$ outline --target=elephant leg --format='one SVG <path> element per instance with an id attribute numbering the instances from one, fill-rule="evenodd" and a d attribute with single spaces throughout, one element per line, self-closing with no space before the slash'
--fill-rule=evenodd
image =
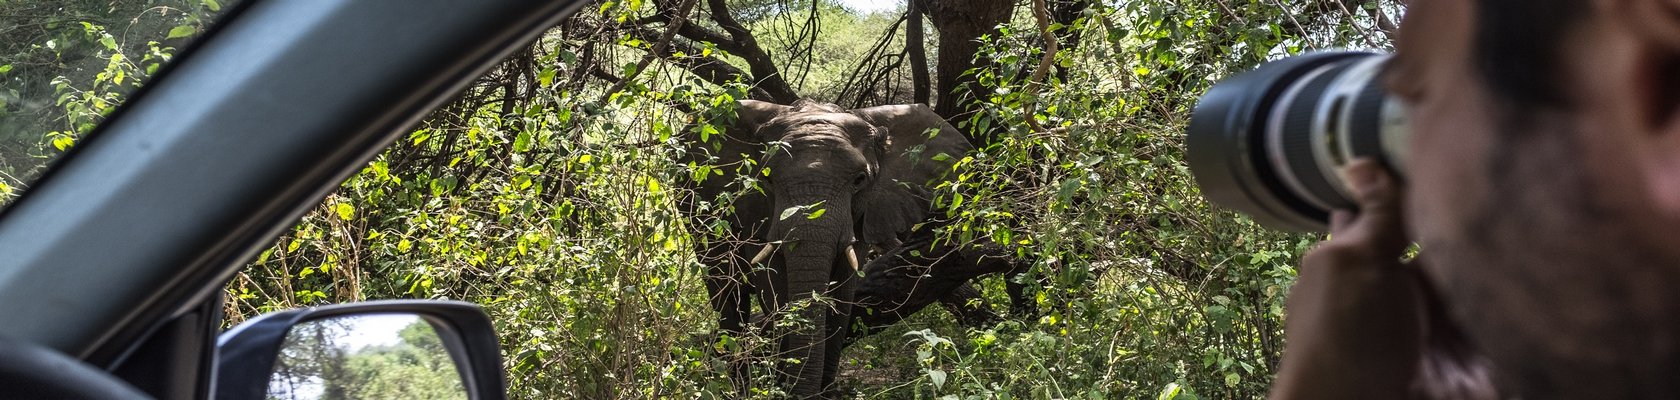
<path id="1" fill-rule="evenodd" d="M 714 266 L 709 269 L 708 275 L 703 279 L 709 293 L 711 306 L 719 313 L 719 326 L 723 331 L 734 334 L 744 333 L 749 312 L 749 298 L 744 287 L 743 277 L 739 274 L 731 273 L 731 268 L 724 266 Z"/>
<path id="2" fill-rule="evenodd" d="M 714 244 L 707 247 L 701 254 L 703 263 L 709 264 L 708 273 L 703 279 L 708 291 L 711 305 L 719 314 L 718 321 L 721 335 L 730 335 L 731 340 L 738 340 L 746 334 L 746 324 L 750 310 L 750 299 L 745 280 L 745 276 L 730 259 L 734 252 L 728 245 Z M 733 349 L 724 348 L 712 351 L 730 352 L 721 354 L 728 362 L 731 381 L 734 387 L 743 395 L 749 387 L 749 377 L 748 364 L 744 355 L 734 353 Z"/>

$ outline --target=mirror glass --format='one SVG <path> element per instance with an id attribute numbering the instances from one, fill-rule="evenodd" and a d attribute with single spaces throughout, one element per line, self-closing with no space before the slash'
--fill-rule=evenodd
<path id="1" fill-rule="evenodd" d="M 292 327 L 288 333 L 270 379 L 266 398 L 271 399 L 467 399 L 467 393 L 454 363 L 441 338 L 430 323 L 414 314 L 370 314 L 345 316 L 304 322 Z"/>

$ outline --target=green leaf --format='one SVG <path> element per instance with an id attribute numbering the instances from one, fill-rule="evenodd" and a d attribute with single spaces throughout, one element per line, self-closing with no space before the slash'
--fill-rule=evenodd
<path id="1" fill-rule="evenodd" d="M 188 37 L 196 33 L 197 32 L 196 28 L 190 25 L 180 25 L 170 29 L 166 38 L 167 39 L 172 39 Z"/>
<path id="2" fill-rule="evenodd" d="M 826 209 L 818 209 L 805 216 L 809 220 L 813 220 L 821 217 L 826 211 Z"/>
<path id="3" fill-rule="evenodd" d="M 540 86 L 545 87 L 551 86 L 553 80 L 557 73 L 557 69 L 552 67 L 543 69 L 538 75 Z"/>
<path id="4" fill-rule="evenodd" d="M 782 220 L 787 220 L 800 211 L 817 207 L 824 203 L 821 201 L 813 204 L 793 206 L 783 210 L 780 214 L 779 219 Z M 813 219 L 820 216 L 824 210 L 819 210 L 815 212 L 816 216 L 808 216 L 807 219 Z"/>
<path id="5" fill-rule="evenodd" d="M 0 74 L 3 74 L 8 73 L 13 69 L 13 65 L 11 64 L 3 64 L 5 65 L 0 65 Z"/>
<path id="6" fill-rule="evenodd" d="M 702 142 L 710 142 L 711 136 L 719 133 L 716 127 L 710 124 L 701 125 L 700 132 L 700 138 Z"/>
<path id="7" fill-rule="evenodd" d="M 348 203 L 342 202 L 335 205 L 335 211 L 342 220 L 348 221 L 353 219 L 355 214 L 355 207 Z"/>
<path id="8" fill-rule="evenodd" d="M 60 151 L 65 151 L 74 144 L 74 139 L 68 136 L 61 136 L 53 139 L 51 143 L 54 147 Z"/>
<path id="9" fill-rule="evenodd" d="M 213 12 L 220 10 L 221 6 L 217 0 L 202 0 L 202 4 L 206 7 Z"/>
<path id="10" fill-rule="evenodd" d="M 514 143 L 514 151 L 522 153 L 529 151 L 532 143 L 532 135 L 528 132 L 520 132 L 516 137 Z"/>
<path id="11" fill-rule="evenodd" d="M 947 375 L 944 371 L 936 369 L 928 369 L 927 373 L 931 381 L 934 385 L 936 389 L 942 387 L 946 380 Z"/>
<path id="12" fill-rule="evenodd" d="M 1172 400 L 1177 399 L 1182 391 L 1182 388 L 1177 382 L 1167 384 L 1157 396 L 1157 400 Z"/>

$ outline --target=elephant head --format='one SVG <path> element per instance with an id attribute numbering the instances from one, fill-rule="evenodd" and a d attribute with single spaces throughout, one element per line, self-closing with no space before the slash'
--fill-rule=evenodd
<path id="1" fill-rule="evenodd" d="M 731 226 L 763 245 L 738 247 L 730 261 L 751 263 L 750 285 L 768 314 L 774 315 L 800 300 L 827 297 L 835 303 L 810 302 L 796 313 L 786 313 L 771 320 L 796 320 L 800 323 L 777 323 L 787 329 L 780 344 L 784 356 L 799 360 L 780 371 L 798 397 L 816 396 L 833 378 L 837 367 L 839 347 L 850 323 L 851 280 L 858 275 L 858 261 L 866 246 L 895 248 L 911 229 L 930 215 L 932 186 L 945 179 L 954 163 L 973 148 L 962 135 L 925 105 L 889 105 L 850 110 L 805 99 L 788 106 L 750 100 L 741 102 L 734 125 L 712 147 L 699 149 L 715 164 L 758 165 L 741 171 L 757 175 L 762 191 L 749 190 L 735 199 Z M 702 180 L 697 192 L 702 198 L 727 191 L 734 180 L 713 177 Z M 727 329 L 730 316 L 739 312 L 719 305 Z M 714 288 L 714 305 L 720 295 Z"/>

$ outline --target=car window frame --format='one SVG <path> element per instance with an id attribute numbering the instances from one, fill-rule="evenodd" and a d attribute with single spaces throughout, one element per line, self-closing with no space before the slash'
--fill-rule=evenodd
<path id="1" fill-rule="evenodd" d="M 396 8 L 355 0 L 304 2 L 250 0 L 229 15 L 123 105 L 0 214 L 0 264 L 0 326 L 0 335 L 32 341 L 109 370 L 162 325 L 220 295 L 223 285 L 261 249 L 396 138 L 501 59 L 537 37 L 585 2 L 579 0 L 550 2 L 495 0 L 462 3 L 451 0 L 411 0 Z"/>

